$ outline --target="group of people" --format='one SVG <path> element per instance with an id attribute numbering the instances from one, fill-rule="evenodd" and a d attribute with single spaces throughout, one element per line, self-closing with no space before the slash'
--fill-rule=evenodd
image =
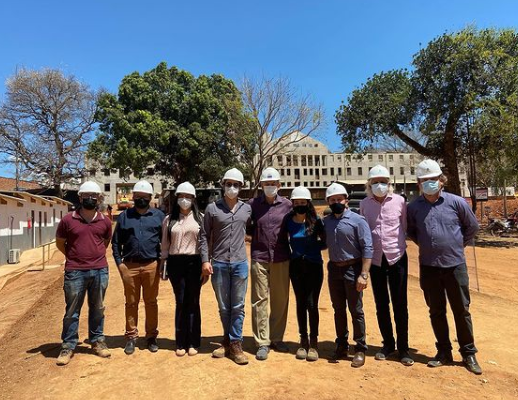
<path id="1" fill-rule="evenodd" d="M 147 181 L 138 181 L 133 190 L 134 206 L 120 214 L 112 238 L 110 221 L 95 209 L 102 201 L 102 192 L 95 182 L 84 182 L 79 191 L 81 207 L 63 218 L 56 233 L 58 247 L 66 256 L 64 288 L 66 307 L 58 365 L 67 365 L 78 342 L 78 324 L 81 307 L 87 292 L 89 309 L 89 341 L 98 356 L 110 357 L 103 333 L 104 313 L 103 301 L 108 281 L 106 249 L 111 239 L 114 259 L 124 284 L 126 327 L 125 354 L 134 353 L 138 336 L 138 308 L 142 292 L 145 308 L 145 334 L 148 351 L 158 352 L 158 311 L 157 300 L 160 277 L 170 280 L 176 300 L 175 323 L 176 356 L 197 355 L 201 339 L 200 291 L 210 278 L 218 305 L 223 331 L 223 342 L 212 354 L 215 358 L 228 357 L 240 366 L 249 362 L 242 348 L 245 302 L 249 271 L 251 276 L 252 327 L 257 360 L 267 360 L 270 350 L 290 352 L 284 338 L 287 321 L 290 280 L 295 294 L 300 343 L 295 358 L 314 361 L 318 359 L 319 314 L 318 305 L 324 277 L 322 250 L 328 248 L 327 276 L 336 332 L 336 348 L 332 357 L 337 360 L 349 357 L 349 331 L 346 312 L 351 314 L 354 346 L 352 367 L 363 367 L 367 348 L 363 297 L 370 275 L 379 327 L 383 342 L 374 359 L 385 360 L 396 353 L 403 366 L 412 366 L 414 361 L 409 351 L 407 294 L 408 264 L 406 238 L 413 240 L 419 247 L 420 281 L 436 338 L 437 354 L 427 365 L 439 367 L 453 362 L 446 312 L 447 299 L 453 312 L 462 359 L 468 370 L 476 374 L 483 373 L 477 361 L 470 311 L 469 280 L 463 250 L 479 230 L 477 220 L 464 198 L 443 191 L 447 180 L 438 163 L 432 160 L 425 160 L 417 166 L 417 182 L 422 195 L 407 206 L 405 199 L 394 193 L 388 170 L 380 164 L 370 169 L 366 187 L 367 197 L 361 201 L 359 215 L 347 208 L 348 192 L 342 184 L 332 183 L 326 190 L 326 200 L 331 212 L 323 218 L 316 214 L 310 190 L 301 186 L 294 188 L 289 200 L 279 195 L 280 173 L 270 166 L 262 172 L 260 183 L 263 194 L 244 203 L 238 195 L 244 184 L 243 174 L 236 168 L 228 170 L 221 181 L 225 196 L 207 206 L 203 215 L 198 208 L 195 187 L 187 181 L 177 186 L 168 216 L 150 205 L 153 189 Z M 251 241 L 251 264 L 249 268 L 245 241 Z M 390 301 L 394 310 L 395 336 L 390 313 Z"/>

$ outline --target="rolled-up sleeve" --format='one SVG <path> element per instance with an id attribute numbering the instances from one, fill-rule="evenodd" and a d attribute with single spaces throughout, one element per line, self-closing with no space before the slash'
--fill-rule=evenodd
<path id="1" fill-rule="evenodd" d="M 207 207 L 203 220 L 203 222 L 200 228 L 199 241 L 199 245 L 202 262 L 206 262 L 210 261 L 209 249 L 209 245 L 212 233 L 212 213 L 210 208 L 213 203 Z"/>
<path id="2" fill-rule="evenodd" d="M 368 259 L 372 259 L 373 255 L 373 248 L 371 231 L 365 219 L 362 217 L 359 222 L 357 227 L 358 231 L 358 235 L 359 241 L 362 251 L 362 257 Z"/>

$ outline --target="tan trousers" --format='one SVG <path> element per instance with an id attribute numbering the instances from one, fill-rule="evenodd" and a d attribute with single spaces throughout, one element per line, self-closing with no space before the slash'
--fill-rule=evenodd
<path id="1" fill-rule="evenodd" d="M 268 346 L 273 342 L 283 341 L 286 326 L 289 300 L 289 261 L 277 263 L 261 263 L 256 261 L 252 261 L 251 268 L 251 290 L 252 312 L 252 326 L 254 338 L 257 346 L 267 345 Z M 268 315 L 268 304 L 270 307 L 270 315 Z"/>
<path id="2" fill-rule="evenodd" d="M 123 281 L 125 297 L 126 301 L 125 306 L 126 328 L 125 335 L 127 339 L 133 339 L 138 337 L 138 309 L 141 296 L 141 287 L 145 306 L 145 311 L 146 317 L 145 322 L 146 338 L 156 337 L 158 334 L 158 310 L 157 299 L 160 279 L 158 271 L 158 264 L 155 260 L 149 263 L 140 263 L 126 262 L 118 267 Z"/>

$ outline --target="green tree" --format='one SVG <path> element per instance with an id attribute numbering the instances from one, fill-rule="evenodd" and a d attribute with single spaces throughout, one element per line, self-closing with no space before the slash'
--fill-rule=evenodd
<path id="1" fill-rule="evenodd" d="M 506 118 L 501 118 L 505 113 L 507 120 L 516 118 L 516 101 L 518 69 L 518 34 L 513 30 L 477 29 L 469 27 L 456 33 L 446 33 L 433 40 L 415 55 L 410 70 L 395 70 L 376 74 L 351 94 L 346 103 L 341 105 L 335 116 L 338 132 L 347 151 L 362 151 L 378 140 L 389 137 L 397 138 L 424 156 L 442 160 L 449 179 L 449 190 L 460 195 L 459 164 L 469 162 L 469 154 L 491 154 L 505 146 L 511 146 L 517 127 L 506 126 Z M 420 140 L 414 140 L 416 130 L 420 135 Z M 516 153 L 516 145 L 508 151 Z"/>
<path id="2" fill-rule="evenodd" d="M 156 171 L 178 183 L 185 180 L 200 184 L 219 181 L 224 170 L 232 166 L 242 167 L 250 149 L 250 120 L 243 111 L 240 94 L 233 82 L 220 75 L 202 76 L 196 77 L 175 67 L 168 68 L 166 63 L 160 63 L 156 68 L 142 74 L 135 72 L 123 78 L 117 95 L 106 93 L 99 100 L 97 119 L 100 124 L 100 131 L 90 146 L 88 156 L 106 167 L 132 171 L 136 176 L 142 176 L 149 166 L 154 166 Z"/>

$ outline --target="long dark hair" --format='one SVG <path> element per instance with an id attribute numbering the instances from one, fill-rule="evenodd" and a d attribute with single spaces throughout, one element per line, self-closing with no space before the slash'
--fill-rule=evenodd
<path id="1" fill-rule="evenodd" d="M 308 210 L 306 214 L 305 223 L 305 232 L 306 236 L 310 236 L 314 234 L 315 232 L 315 228 L 317 224 L 317 220 L 318 220 L 316 211 L 314 206 L 311 201 L 311 200 L 306 199 L 308 208 Z M 296 214 L 294 210 L 292 210 L 289 214 L 290 218 L 294 216 Z"/>
<path id="2" fill-rule="evenodd" d="M 171 229 L 174 224 L 179 220 L 181 211 L 180 207 L 178 204 L 178 198 L 175 194 L 172 197 L 172 203 L 170 203 L 170 207 L 171 211 L 168 215 L 169 217 L 167 233 L 169 242 L 171 241 Z M 203 222 L 203 216 L 199 209 L 195 196 L 192 200 L 191 210 L 192 210 L 195 221 L 201 226 Z"/>

